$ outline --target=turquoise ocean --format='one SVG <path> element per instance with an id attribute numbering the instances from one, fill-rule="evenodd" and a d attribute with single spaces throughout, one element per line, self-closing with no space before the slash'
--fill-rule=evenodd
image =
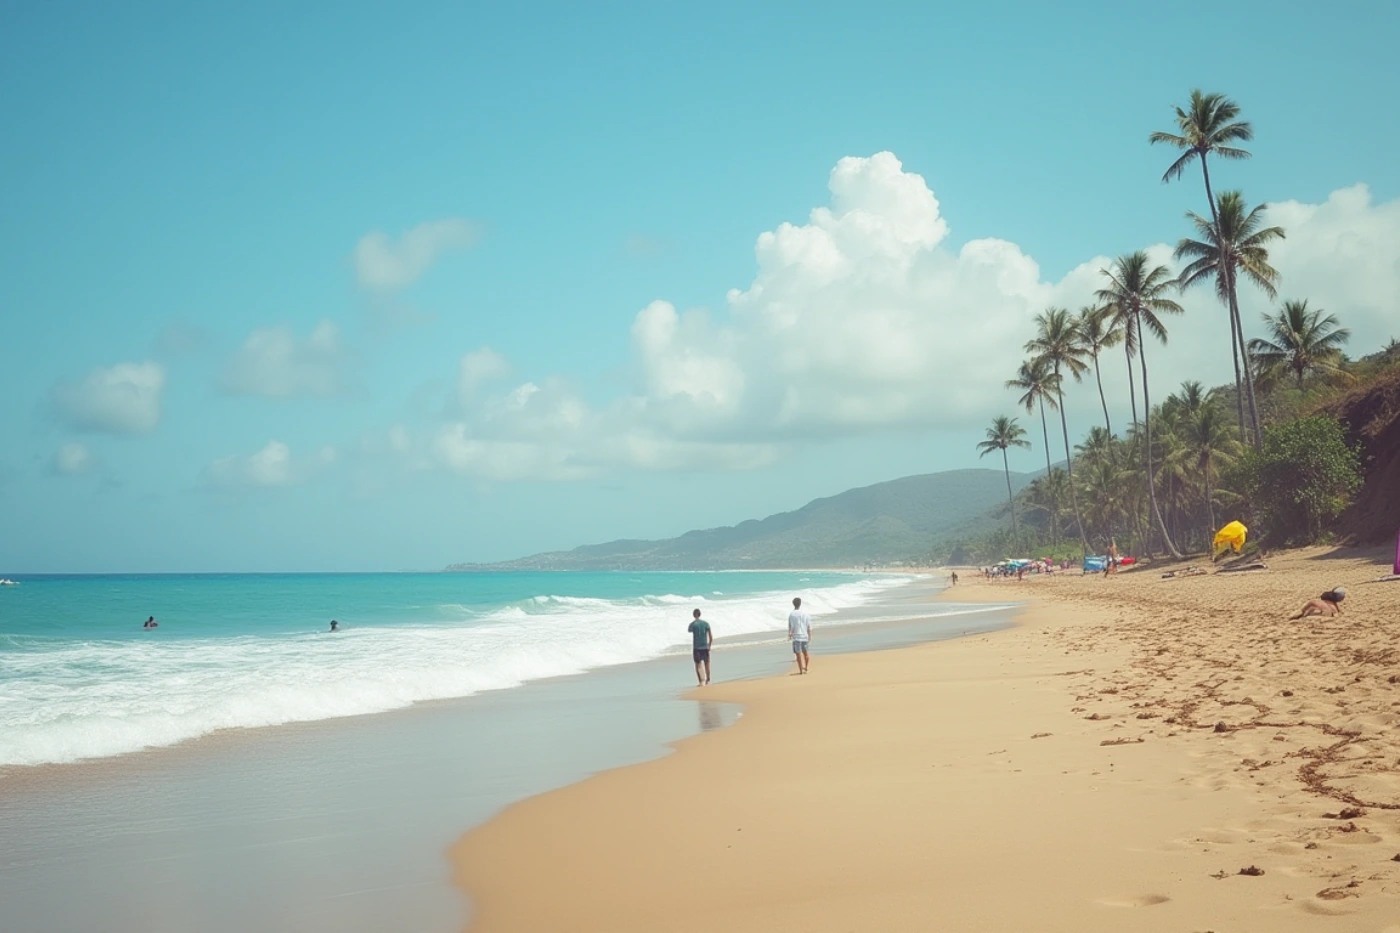
<path id="1" fill-rule="evenodd" d="M 800 595 L 815 616 L 866 605 L 910 578 L 825 572 L 519 573 L 274 574 L 20 576 L 18 586 L 0 586 L 0 767 L 75 762 L 179 743 L 223 729 L 256 727 L 382 712 L 428 701 L 509 689 L 534 681 L 685 652 L 690 609 L 700 608 L 721 638 L 782 639 L 791 596 Z M 148 615 L 157 618 L 158 629 L 141 628 Z M 328 632 L 330 619 L 339 620 L 341 632 Z"/>

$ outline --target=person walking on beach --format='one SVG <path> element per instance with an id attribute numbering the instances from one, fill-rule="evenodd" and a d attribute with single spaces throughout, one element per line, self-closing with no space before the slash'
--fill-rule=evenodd
<path id="1" fill-rule="evenodd" d="M 710 652 L 713 640 L 713 635 L 709 623 L 701 618 L 701 612 L 698 608 L 693 611 L 693 619 L 687 628 L 693 638 L 693 658 L 695 665 L 698 685 L 703 686 L 710 682 Z"/>
<path id="2" fill-rule="evenodd" d="M 802 601 L 800 597 L 793 599 L 793 609 L 788 618 L 788 637 L 791 642 L 798 669 L 799 674 L 807 673 L 809 662 L 809 656 L 808 649 L 810 640 L 811 622 L 809 613 L 801 609 Z"/>

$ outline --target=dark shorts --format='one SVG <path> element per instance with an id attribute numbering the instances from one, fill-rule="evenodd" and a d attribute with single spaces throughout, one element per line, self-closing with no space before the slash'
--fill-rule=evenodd
<path id="1" fill-rule="evenodd" d="M 706 648 L 693 648 L 693 658 L 695 663 L 708 662 L 710 657 L 710 650 L 707 646 Z"/>

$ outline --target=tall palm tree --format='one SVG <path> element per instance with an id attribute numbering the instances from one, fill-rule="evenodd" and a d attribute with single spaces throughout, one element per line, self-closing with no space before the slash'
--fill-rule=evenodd
<path id="1" fill-rule="evenodd" d="M 1025 346 L 1026 351 L 1032 353 L 1049 364 L 1054 376 L 1057 405 L 1060 415 L 1066 459 L 1067 485 L 1078 532 L 1085 555 L 1089 550 L 1075 491 L 1072 458 L 1063 393 L 1064 375 L 1071 375 L 1077 383 L 1089 367 L 1084 361 L 1085 352 L 1082 347 L 1076 319 L 1067 309 L 1052 307 L 1036 315 L 1037 334 Z"/>
<path id="2" fill-rule="evenodd" d="M 1309 309 L 1306 301 L 1287 301 L 1276 315 L 1263 314 L 1271 339 L 1255 339 L 1250 341 L 1249 348 L 1252 359 L 1262 371 L 1293 371 L 1299 390 L 1308 371 L 1330 375 L 1345 373 L 1341 366 L 1341 346 L 1349 340 L 1349 330 L 1341 327 L 1336 315 L 1327 313 L 1322 309 Z"/>
<path id="3" fill-rule="evenodd" d="M 1110 282 L 1109 286 L 1096 292 L 1098 300 L 1117 308 L 1120 316 L 1128 308 L 1141 338 L 1137 342 L 1143 389 L 1145 442 L 1143 446 L 1146 465 L 1146 483 L 1151 511 L 1169 553 L 1178 559 L 1182 556 L 1171 540 L 1156 501 L 1152 455 L 1149 382 L 1145 353 L 1145 336 L 1149 332 L 1165 345 L 1168 333 L 1159 315 L 1168 313 L 1177 314 L 1183 310 L 1177 302 L 1165 297 L 1168 290 L 1176 287 L 1176 281 L 1165 265 L 1150 267 L 1147 255 L 1143 250 L 1116 259 L 1112 268 L 1100 271 Z"/>
<path id="4" fill-rule="evenodd" d="M 1110 435 L 1112 434 L 1111 423 L 1101 379 L 1099 356 L 1102 351 L 1113 347 L 1123 340 L 1124 335 L 1121 327 L 1113 327 L 1111 309 L 1103 306 L 1090 306 L 1081 308 L 1077 321 L 1080 349 L 1086 354 L 1090 356 L 1093 362 L 1097 386 L 1105 419 L 1105 427 Z"/>
<path id="5" fill-rule="evenodd" d="M 1051 469 L 1050 449 L 1045 408 L 1047 404 L 1053 408 L 1056 404 L 1059 376 L 1054 373 L 1044 359 L 1034 358 L 1021 364 L 1016 377 L 1006 382 L 1007 387 L 1021 390 L 1023 394 L 1018 401 L 1030 415 L 1039 407 L 1041 417 L 1046 456 L 1047 476 Z M 1056 522 L 1052 521 L 1051 528 L 1052 545 L 1057 543 L 1058 533 Z"/>
<path id="6" fill-rule="evenodd" d="M 1019 541 L 1019 533 L 1009 472 L 1009 462 L 1007 458 L 1007 450 L 1011 447 L 1029 448 L 1030 444 L 1024 439 L 1025 431 L 1017 423 L 1015 417 L 997 416 L 986 431 L 986 439 L 977 444 L 981 457 L 999 449 L 1003 455 L 1005 475 L 1008 493 L 1008 502 L 1012 520 L 1014 537 Z"/>
<path id="7" fill-rule="evenodd" d="M 1131 304 L 1121 305 L 1109 302 L 1102 306 L 1109 330 L 1119 332 L 1124 349 L 1127 367 L 1132 419 L 1130 425 L 1139 424 L 1136 402 L 1135 379 L 1133 369 L 1133 357 L 1138 353 L 1138 327 Z"/>
<path id="8" fill-rule="evenodd" d="M 1149 137 L 1150 144 L 1164 143 L 1184 150 L 1163 175 L 1163 183 L 1179 179 L 1192 162 L 1199 158 L 1208 200 L 1214 217 L 1215 203 L 1211 188 L 1207 157 L 1212 154 L 1222 158 L 1237 160 L 1250 158 L 1250 152 L 1230 144 L 1253 140 L 1252 124 L 1238 119 L 1241 110 L 1236 102 L 1218 93 L 1206 93 L 1194 88 L 1187 109 L 1174 107 L 1178 133 L 1152 132 Z"/>
<path id="9" fill-rule="evenodd" d="M 1250 152 L 1234 144 L 1252 140 L 1253 132 L 1251 123 L 1239 119 L 1240 108 L 1236 102 L 1220 93 L 1205 93 L 1198 89 L 1193 89 L 1186 109 L 1174 107 L 1178 133 L 1154 132 L 1149 135 L 1149 144 L 1162 143 L 1183 150 L 1181 155 L 1169 166 L 1162 178 L 1164 184 L 1182 177 L 1192 162 L 1199 157 L 1212 223 L 1219 223 L 1218 207 L 1210 181 L 1208 158 L 1212 153 L 1223 159 L 1241 160 L 1250 158 Z M 1232 354 L 1235 358 L 1237 391 L 1242 393 L 1240 363 L 1245 358 L 1245 345 L 1237 305 L 1232 303 L 1229 308 Z M 1233 272 L 1226 274 L 1231 284 L 1227 286 L 1227 292 L 1233 292 Z M 1243 432 L 1244 418 L 1241 406 L 1240 423 Z"/>
<path id="10" fill-rule="evenodd" d="M 1242 272 L 1272 299 L 1279 274 L 1269 263 L 1267 243 L 1286 237 L 1281 227 L 1264 227 L 1262 214 L 1268 207 L 1264 203 L 1248 211 L 1240 191 L 1226 191 L 1219 197 L 1218 210 L 1209 221 L 1192 212 L 1187 214 L 1201 239 L 1180 239 L 1175 251 L 1175 258 L 1192 260 L 1181 272 L 1180 279 L 1183 288 L 1210 278 L 1214 279 L 1217 294 L 1229 310 L 1241 433 L 1245 428 L 1244 406 L 1247 400 L 1256 447 L 1261 441 L 1252 375 L 1248 366 L 1238 304 L 1238 276 Z"/>

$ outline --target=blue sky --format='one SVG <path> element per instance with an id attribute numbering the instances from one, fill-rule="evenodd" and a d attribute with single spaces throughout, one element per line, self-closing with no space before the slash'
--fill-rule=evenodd
<path id="1" fill-rule="evenodd" d="M 1204 210 L 1198 175 L 1161 185 L 1171 153 L 1145 144 L 1194 86 L 1230 93 L 1257 127 L 1250 162 L 1216 166 L 1217 188 L 1240 187 L 1291 232 L 1279 261 L 1286 297 L 1306 297 L 1343 317 L 1363 353 L 1400 331 L 1400 171 L 1389 94 L 1400 82 L 1391 44 L 1399 25 L 1393 5 L 1206 4 L 1130 10 L 1119 4 L 724 4 L 682 5 L 250 4 L 9 4 L 0 44 L 0 389 L 9 404 L 0 453 L 0 571 L 427 569 L 623 537 L 659 537 L 763 515 L 859 484 L 978 463 L 973 446 L 990 416 L 1014 411 L 1001 382 L 1014 371 L 1028 319 L 1048 303 L 1085 303 L 1102 257 L 1176 242 L 1187 210 Z M 1202 291 L 1153 363 L 1156 392 L 1189 377 L 1224 382 L 1230 365 L 1219 310 Z M 1098 401 L 1080 392 L 1069 414 L 1085 430 Z M 1020 453 L 1012 468 L 1033 469 L 1044 451 Z M 1268 305 L 1251 295 L 1248 320 Z"/>

